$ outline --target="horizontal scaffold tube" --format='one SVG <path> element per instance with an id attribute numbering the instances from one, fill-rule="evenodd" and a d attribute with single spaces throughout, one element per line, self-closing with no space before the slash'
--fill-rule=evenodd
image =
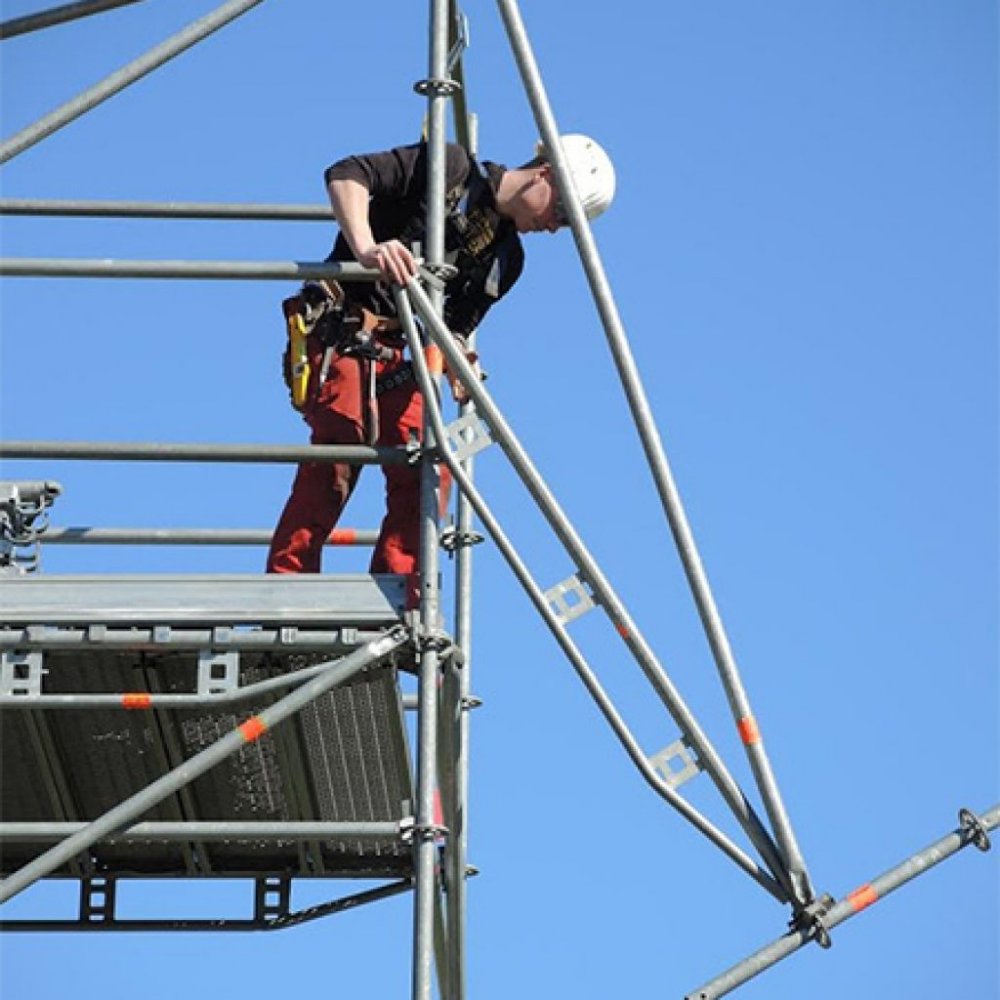
<path id="1" fill-rule="evenodd" d="M 988 832 L 1000 826 L 1000 803 L 978 817 L 964 810 L 961 815 L 962 824 L 955 830 L 895 867 L 856 889 L 832 906 L 821 918 L 821 926 L 827 931 L 859 913 L 906 883 L 974 842 L 982 851 L 989 848 Z M 813 929 L 798 929 L 786 934 L 687 996 L 684 1000 L 715 1000 L 727 994 L 809 943 L 815 936 Z"/>
<path id="2" fill-rule="evenodd" d="M 43 544 L 80 545 L 177 545 L 248 546 L 269 545 L 273 534 L 272 529 L 162 528 L 104 528 L 73 526 L 62 528 L 48 528 L 38 537 Z M 354 546 L 375 545 L 379 531 L 371 529 L 337 528 L 332 531 L 325 544 L 332 546 Z"/>
<path id="3" fill-rule="evenodd" d="M 0 199 L 0 215 L 25 216 L 92 217 L 179 219 L 187 220 L 206 219 L 225 221 L 332 221 L 333 215 L 330 205 L 314 204 L 225 203 L 52 199 Z"/>
<path id="4" fill-rule="evenodd" d="M 382 277 L 378 271 L 366 269 L 357 264 L 328 262 L 263 261 L 155 260 L 124 260 L 93 258 L 2 258 L 0 262 L 0 275 L 15 277 L 56 277 L 242 280 L 266 280 L 297 281 L 330 278 L 342 281 L 374 281 Z"/>
<path id="5" fill-rule="evenodd" d="M 166 709 L 202 708 L 224 704 L 234 704 L 297 685 L 338 666 L 341 660 L 332 660 L 295 670 L 229 690 L 211 693 L 151 693 L 146 691 L 125 693 L 61 693 L 29 695 L 0 694 L 0 709 L 71 709 L 94 708 L 138 711 Z"/>
<path id="6" fill-rule="evenodd" d="M 373 464 L 407 464 L 412 454 L 402 447 L 383 447 L 323 445 L 294 446 L 262 444 L 203 444 L 197 443 L 127 442 L 0 441 L 0 458 L 138 461 L 266 463 Z"/>
<path id="7" fill-rule="evenodd" d="M 202 841 L 221 842 L 241 840 L 280 840 L 294 841 L 317 840 L 399 840 L 412 826 L 411 820 L 376 822 L 323 822 L 319 821 L 259 822 L 196 821 L 186 822 L 143 822 L 108 835 L 100 844 L 118 844 L 150 841 L 167 842 Z M 83 822 L 14 822 L 0 824 L 0 843 L 31 842 L 57 842 L 85 829 L 87 824 Z"/>

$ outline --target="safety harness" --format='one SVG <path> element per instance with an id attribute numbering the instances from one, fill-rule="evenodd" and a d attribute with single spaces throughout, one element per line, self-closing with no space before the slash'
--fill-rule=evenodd
<path id="1" fill-rule="evenodd" d="M 331 280 L 305 282 L 298 295 L 285 299 L 282 304 L 288 335 L 288 344 L 283 360 L 283 371 L 293 407 L 300 412 L 306 411 L 311 395 L 317 396 L 328 377 L 335 355 L 357 359 L 366 402 L 363 413 L 365 443 L 375 445 L 379 435 L 376 396 L 387 389 L 376 378 L 376 362 L 388 362 L 398 357 L 403 345 L 400 322 L 397 318 L 380 316 L 361 306 L 347 301 L 341 285 Z M 310 350 L 309 337 L 322 349 L 314 379 L 316 359 Z"/>
<path id="2" fill-rule="evenodd" d="M 282 301 L 289 341 L 283 357 L 283 371 L 293 407 L 302 413 L 319 393 L 328 376 L 335 355 L 357 358 L 365 394 L 364 417 L 365 442 L 372 446 L 379 439 L 377 397 L 413 379 L 412 365 L 406 362 L 377 377 L 376 364 L 396 359 L 404 345 L 398 318 L 379 315 L 348 300 L 341 285 L 332 280 L 305 282 L 298 294 Z M 499 297 L 500 275 L 507 259 L 505 243 L 492 252 L 498 221 L 495 211 L 476 209 L 489 182 L 488 170 L 475 158 L 465 180 L 446 192 L 446 263 L 456 268 L 456 277 L 449 282 L 449 293 L 464 297 L 478 293 L 494 300 Z M 397 238 L 406 246 L 418 245 L 424 235 L 424 202 Z M 311 358 L 309 337 L 319 341 L 322 351 L 317 373 L 315 352 Z"/>

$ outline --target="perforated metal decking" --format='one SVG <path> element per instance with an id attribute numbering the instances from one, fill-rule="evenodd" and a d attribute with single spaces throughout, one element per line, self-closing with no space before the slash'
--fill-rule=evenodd
<path id="1" fill-rule="evenodd" d="M 398 577 L 46 577 L 0 577 L 4 695 L 25 697 L 25 709 L 7 708 L 0 731 L 5 764 L 0 803 L 6 826 L 0 864 L 5 875 L 18 870 L 49 847 L 179 768 L 298 686 L 401 622 L 403 585 Z M 409 878 L 413 867 L 407 835 L 413 810 L 413 790 L 397 667 L 391 658 L 368 666 L 305 705 L 282 725 L 242 744 L 237 750 L 145 811 L 140 824 L 99 842 L 49 873 L 87 881 L 133 877 L 246 877 L 284 882 L 299 877 Z"/>

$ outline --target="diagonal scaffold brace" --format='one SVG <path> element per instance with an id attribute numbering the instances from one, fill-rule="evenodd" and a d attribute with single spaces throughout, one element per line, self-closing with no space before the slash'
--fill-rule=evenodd
<path id="1" fill-rule="evenodd" d="M 414 281 L 407 286 L 407 293 L 396 292 L 397 308 L 410 342 L 412 359 L 438 439 L 444 442 L 447 436 L 414 323 L 413 299 L 432 342 L 442 351 L 448 363 L 490 425 L 491 429 L 565 548 L 587 578 L 656 691 L 679 726 L 691 740 L 723 795 L 765 858 L 769 857 L 780 873 L 776 848 L 680 697 L 643 638 L 496 407 L 477 379 L 420 286 Z M 443 445 L 439 449 L 463 495 L 468 497 L 476 512 L 644 778 L 667 801 L 778 900 L 785 903 L 790 897 L 786 873 L 784 883 L 764 870 L 702 816 L 656 774 L 581 653 L 531 574 L 449 449 Z"/>
<path id="2" fill-rule="evenodd" d="M 780 850 L 782 866 L 788 871 L 793 908 L 804 914 L 815 897 L 805 863 L 786 810 L 744 685 L 653 416 L 588 220 L 574 188 L 571 173 L 559 140 L 560 132 L 516 0 L 496 0 L 543 142 L 549 155 L 581 259 L 619 376 L 671 531 L 746 755 Z"/>

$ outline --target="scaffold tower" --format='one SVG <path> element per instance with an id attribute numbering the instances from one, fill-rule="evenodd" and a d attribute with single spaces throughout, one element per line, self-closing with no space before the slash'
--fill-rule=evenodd
<path id="1" fill-rule="evenodd" d="M 805 861 L 680 494 L 603 263 L 559 141 L 560 130 L 516 0 L 496 3 L 540 137 L 547 148 L 590 293 L 741 744 L 754 796 L 745 791 L 495 400 L 443 321 L 445 154 L 450 111 L 456 140 L 477 154 L 477 121 L 467 105 L 464 58 L 471 32 L 456 0 L 430 0 L 428 74 L 414 85 L 426 104 L 423 125 L 430 167 L 420 277 L 392 290 L 415 375 L 428 409 L 423 443 L 402 447 L 92 441 L 4 440 L 0 455 L 7 460 L 260 466 L 293 463 L 417 464 L 421 471 L 420 603 L 408 609 L 403 577 L 365 574 L 49 574 L 39 560 L 48 545 L 263 545 L 271 534 L 256 529 L 67 527 L 52 523 L 72 479 L 12 479 L 0 482 L 0 695 L 3 777 L 0 793 L 1 902 L 47 879 L 70 880 L 80 888 L 76 916 L 2 920 L 3 931 L 239 931 L 284 929 L 409 892 L 413 899 L 412 998 L 465 1000 L 467 939 L 468 825 L 470 715 L 478 703 L 470 683 L 474 547 L 489 538 L 647 786 L 764 893 L 788 909 L 786 930 L 754 954 L 687 993 L 686 1000 L 715 1000 L 810 943 L 829 948 L 832 929 L 968 845 L 987 851 L 1000 808 L 958 810 L 954 830 L 837 900 Z M 372 282 L 381 276 L 359 265 L 332 262 L 6 257 L 0 270 L 9 280 L 31 278 Z M 263 0 L 230 0 L 1 144 L 0 163 L 7 162 L 254 8 Z M 160 219 L 330 221 L 328 207 L 311 205 L 3 199 L 0 215 Z M 540 581 L 474 478 L 475 458 L 488 447 L 503 455 L 574 571 L 565 579 Z M 246 913 L 239 917 L 122 916 L 116 902 L 121 884 L 139 879 L 246 880 Z M 609 689 L 575 624 L 586 615 L 611 634 L 675 729 L 662 748 L 644 748 Z M 142 1 L 90 0 L 2 22 L 0 37 L 9 38 Z M 292 890 L 306 880 L 368 880 L 375 885 L 301 908 Z M 438 388 L 442 360 L 469 397 L 449 421 Z M 716 822 L 683 786 L 700 775 L 728 815 Z M 375 531 L 340 527 L 328 539 L 331 546 L 370 546 Z M 458 488 L 450 520 L 438 509 L 443 468 Z"/>

